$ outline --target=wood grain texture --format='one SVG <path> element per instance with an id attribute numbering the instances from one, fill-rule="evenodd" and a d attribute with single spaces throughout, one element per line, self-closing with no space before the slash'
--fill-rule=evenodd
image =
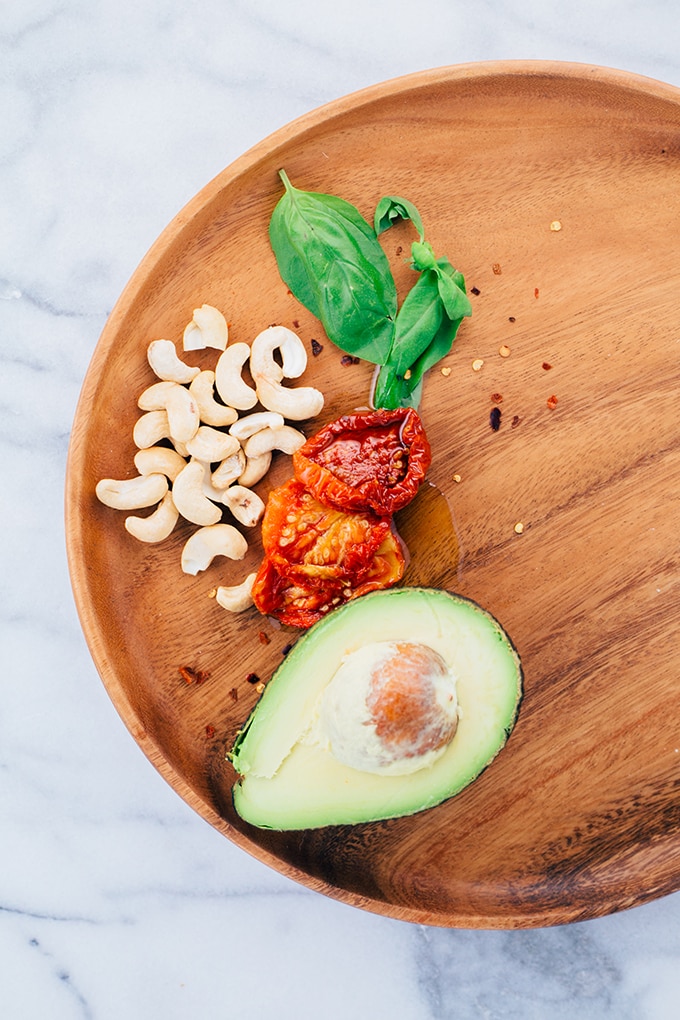
<path id="1" fill-rule="evenodd" d="M 680 92 L 647 79 L 581 65 L 509 62 L 445 68 L 386 83 L 313 112 L 261 143 L 216 178 L 174 219 L 136 271 L 106 325 L 87 375 L 73 428 L 66 493 L 68 554 L 75 598 L 94 661 L 122 718 L 151 761 L 193 808 L 243 849 L 309 887 L 372 911 L 435 925 L 501 928 L 563 923 L 629 907 L 680 887 L 680 720 L 678 631 L 680 476 L 677 412 L 680 376 Z M 325 344 L 304 377 L 328 395 L 319 424 L 368 401 L 371 366 L 341 366 L 339 353 L 281 283 L 267 239 L 268 218 L 280 194 L 279 166 L 302 188 L 340 194 L 369 217 L 382 194 L 403 194 L 418 205 L 436 252 L 447 254 L 466 277 L 474 307 L 446 361 L 451 374 L 429 373 L 421 410 L 435 454 L 430 476 L 452 509 L 459 551 L 452 549 L 439 501 L 426 492 L 421 505 L 430 537 L 411 567 L 413 580 L 457 589 L 500 618 L 522 655 L 526 693 L 516 729 L 502 754 L 471 788 L 442 806 L 415 817 L 372 825 L 283 834 L 255 831 L 236 818 L 231 801 L 232 774 L 223 756 L 258 697 L 246 673 L 268 678 L 294 635 L 251 612 L 234 618 L 207 597 L 214 585 L 236 583 L 260 561 L 256 534 L 244 564 L 215 565 L 196 579 L 181 574 L 178 558 L 191 528 L 183 525 L 160 547 L 138 545 L 123 529 L 123 514 L 98 504 L 93 491 L 98 478 L 131 476 L 136 396 L 152 379 L 144 353 L 151 338 L 179 339 L 195 307 L 206 301 L 224 310 L 234 340 L 249 341 L 269 323 L 298 324 L 301 337 Z M 402 290 L 410 273 L 396 251 L 411 244 L 408 227 L 389 231 L 384 242 Z M 258 488 L 263 495 L 291 471 L 286 457 Z M 178 670 L 187 665 L 210 674 L 202 684 L 186 684 Z M 494 404 L 503 411 L 498 432 L 488 426 Z M 196 363 L 212 368 L 214 355 L 200 353 Z"/>

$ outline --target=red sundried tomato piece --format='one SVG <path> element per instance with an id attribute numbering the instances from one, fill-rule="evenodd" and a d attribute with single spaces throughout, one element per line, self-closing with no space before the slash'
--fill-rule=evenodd
<path id="1" fill-rule="evenodd" d="M 405 562 L 399 541 L 391 530 L 386 536 L 365 567 L 350 578 L 321 581 L 313 576 L 286 574 L 281 572 L 280 565 L 265 557 L 256 576 L 252 590 L 254 605 L 262 613 L 275 616 L 285 625 L 301 628 L 308 628 L 333 608 L 373 590 L 389 587 L 398 581 L 403 576 Z"/>
<path id="2" fill-rule="evenodd" d="M 270 493 L 262 524 L 262 542 L 265 555 L 283 576 L 294 578 L 298 581 L 335 585 L 354 580 L 367 569 L 375 553 L 390 531 L 391 525 L 389 517 L 379 517 L 370 511 L 349 512 L 322 504 L 295 479 L 291 479 Z"/>
<path id="3" fill-rule="evenodd" d="M 320 502 L 339 509 L 357 511 L 369 509 L 379 515 L 390 515 L 408 504 L 415 495 L 430 465 L 431 451 L 421 420 L 413 408 L 391 410 L 383 409 L 346 415 L 330 423 L 308 440 L 293 456 L 293 466 L 296 477 Z"/>

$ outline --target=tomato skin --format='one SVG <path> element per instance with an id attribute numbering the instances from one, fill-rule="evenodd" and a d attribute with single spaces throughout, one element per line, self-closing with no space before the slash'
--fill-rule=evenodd
<path id="1" fill-rule="evenodd" d="M 382 409 L 345 415 L 325 426 L 293 455 L 293 467 L 296 478 L 321 502 L 338 509 L 358 511 L 371 510 L 380 516 L 390 515 L 408 504 L 415 495 L 431 463 L 431 450 L 420 418 L 413 408 L 391 410 Z"/>

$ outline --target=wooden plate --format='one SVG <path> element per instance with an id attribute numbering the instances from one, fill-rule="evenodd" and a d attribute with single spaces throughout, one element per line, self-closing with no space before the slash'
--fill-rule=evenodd
<path id="1" fill-rule="evenodd" d="M 500 928 L 539 926 L 593 917 L 649 900 L 680 887 L 680 725 L 678 616 L 680 272 L 680 91 L 648 79 L 583 65 L 512 62 L 449 67 L 398 79 L 329 104 L 274 134 L 227 168 L 178 214 L 137 269 L 107 323 L 86 378 L 72 433 L 67 486 L 67 549 L 78 608 L 95 663 L 123 720 L 154 765 L 187 802 L 238 846 L 312 889 L 382 914 L 433 925 Z M 435 368 L 427 380 L 421 409 L 435 453 L 431 476 L 453 508 L 461 554 L 447 547 L 430 583 L 454 588 L 484 605 L 504 623 L 523 657 L 526 691 L 519 722 L 505 750 L 476 783 L 449 803 L 414 817 L 378 824 L 285 834 L 253 830 L 236 817 L 230 800 L 233 775 L 223 755 L 258 697 L 246 674 L 268 678 L 293 636 L 251 611 L 235 618 L 207 595 L 218 584 L 237 583 L 260 559 L 256 535 L 245 563 L 214 566 L 195 579 L 181 574 L 178 557 L 192 527 L 183 525 L 161 546 L 140 545 L 124 531 L 123 514 L 100 505 L 93 494 L 98 478 L 134 475 L 132 433 L 138 393 L 153 379 L 144 354 L 150 339 L 180 339 L 194 308 L 207 301 L 222 309 L 231 323 L 231 341 L 250 340 L 266 325 L 280 321 L 325 344 L 304 377 L 328 394 L 319 424 L 368 400 L 371 366 L 347 365 L 280 281 L 266 231 L 281 189 L 276 170 L 283 165 L 298 187 L 342 195 L 370 217 L 382 194 L 403 194 L 418 205 L 436 252 L 447 254 L 466 276 L 474 307 L 447 359 L 448 377 Z M 409 228 L 396 228 L 384 240 L 402 287 L 408 275 L 396 248 L 411 242 Z M 284 456 L 259 492 L 290 474 Z M 200 671 L 203 682 L 186 683 L 181 668 Z M 493 406 L 503 411 L 499 431 L 489 428 Z M 203 367 L 214 365 L 214 351 L 196 357 Z"/>

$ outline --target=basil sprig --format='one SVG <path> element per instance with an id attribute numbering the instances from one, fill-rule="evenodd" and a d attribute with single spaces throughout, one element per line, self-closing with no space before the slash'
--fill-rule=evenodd
<path id="1" fill-rule="evenodd" d="M 282 279 L 301 303 L 319 318 L 330 340 L 345 352 L 380 366 L 372 399 L 375 407 L 417 406 L 421 395 L 423 374 L 449 352 L 462 319 L 472 313 L 463 277 L 446 258 L 436 258 L 430 244 L 426 241 L 420 215 L 411 201 L 388 195 L 377 204 L 372 228 L 353 205 L 338 197 L 295 189 L 282 169 L 285 192 L 273 212 L 270 224 L 270 239 Z M 411 247 L 411 266 L 420 275 L 398 309 L 396 286 L 378 235 L 400 220 L 411 220 L 420 237 Z"/>

